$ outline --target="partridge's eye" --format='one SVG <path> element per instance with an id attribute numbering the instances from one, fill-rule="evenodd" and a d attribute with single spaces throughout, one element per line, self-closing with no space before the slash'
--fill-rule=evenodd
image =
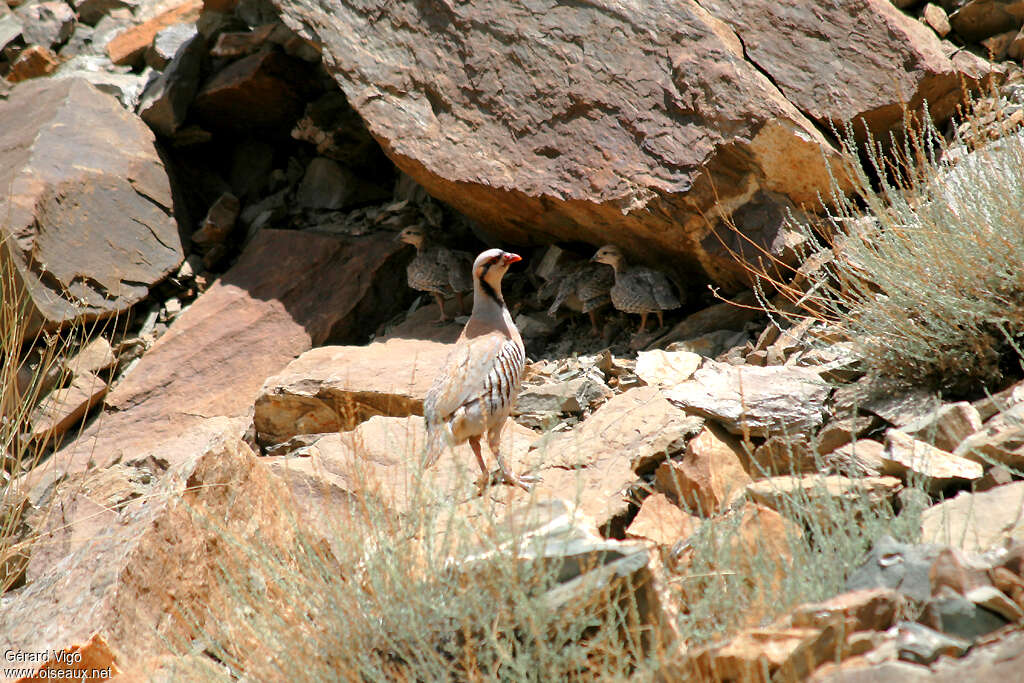
<path id="1" fill-rule="evenodd" d="M 500 259 L 500 257 L 493 257 L 493 258 L 489 260 L 489 264 L 493 265 L 498 263 Z"/>

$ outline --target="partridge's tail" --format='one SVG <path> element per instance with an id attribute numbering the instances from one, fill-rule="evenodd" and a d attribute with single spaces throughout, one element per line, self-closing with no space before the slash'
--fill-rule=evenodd
<path id="1" fill-rule="evenodd" d="M 426 442 L 421 457 L 422 469 L 427 469 L 433 466 L 442 453 L 447 442 L 445 438 L 445 427 L 441 424 L 426 422 Z"/>

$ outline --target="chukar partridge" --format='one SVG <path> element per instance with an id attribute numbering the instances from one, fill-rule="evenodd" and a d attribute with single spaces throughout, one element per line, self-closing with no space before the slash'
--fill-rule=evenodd
<path id="1" fill-rule="evenodd" d="M 613 245 L 607 245 L 600 248 L 591 260 L 612 266 L 615 282 L 610 291 L 611 302 L 615 308 L 626 313 L 637 313 L 641 315 L 641 325 L 639 329 L 641 333 L 645 330 L 648 313 L 656 313 L 660 327 L 664 326 L 663 311 L 678 308 L 681 304 L 665 274 L 643 266 L 630 266 L 619 248 Z"/>
<path id="2" fill-rule="evenodd" d="M 445 322 L 450 319 L 446 314 L 444 306 L 444 297 L 455 295 L 459 312 L 464 310 L 463 294 L 471 290 L 473 285 L 470 269 L 471 255 L 465 252 L 452 250 L 432 242 L 426 230 L 421 226 L 412 226 L 405 229 L 398 235 L 396 239 L 415 246 L 417 254 L 407 267 L 407 282 L 412 289 L 433 293 L 440 309 L 440 316 L 437 322 Z"/>
<path id="3" fill-rule="evenodd" d="M 614 274 L 603 266 L 587 262 L 583 262 L 572 267 L 557 283 L 557 292 L 548 312 L 549 316 L 554 316 L 563 303 L 574 294 L 582 304 L 582 312 L 588 314 L 594 334 L 599 334 L 596 311 L 610 301 L 609 292 L 614 283 Z"/>
<path id="4" fill-rule="evenodd" d="M 501 286 L 502 278 L 511 264 L 521 260 L 520 256 L 497 249 L 491 249 L 479 254 L 473 265 L 474 300 L 471 316 L 425 398 L 424 405 L 427 439 L 424 468 L 432 466 L 445 447 L 469 442 L 482 472 L 481 488 L 490 482 L 490 474 L 481 454 L 480 439 L 486 435 L 487 443 L 499 466 L 504 482 L 529 490 L 532 477 L 519 477 L 509 470 L 499 450 L 500 433 L 518 395 L 525 362 L 525 350 L 522 339 L 503 300 Z"/>

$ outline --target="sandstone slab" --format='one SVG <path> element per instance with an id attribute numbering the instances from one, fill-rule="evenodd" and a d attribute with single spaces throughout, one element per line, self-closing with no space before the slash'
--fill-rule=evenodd
<path id="1" fill-rule="evenodd" d="M 143 459 L 149 454 L 173 462 L 192 451 L 195 439 L 201 439 L 211 418 L 227 418 L 246 421 L 265 378 L 284 368 L 296 355 L 330 339 L 353 340 L 362 334 L 361 324 L 378 316 L 389 316 L 395 302 L 387 298 L 388 287 L 374 287 L 376 281 L 399 282 L 405 276 L 395 258 L 395 245 L 389 233 L 348 239 L 305 232 L 264 230 L 258 233 L 235 265 L 177 318 L 167 331 L 105 399 L 108 411 L 78 439 L 55 454 L 50 467 L 58 472 L 83 470 L 91 463 L 99 468 L 126 459 Z M 319 283 L 314 289 L 305 286 L 306 281 Z"/>
<path id="2" fill-rule="evenodd" d="M 818 510 L 823 516 L 833 511 L 846 509 L 848 505 L 863 501 L 875 505 L 889 503 L 903 487 L 901 481 L 895 477 L 871 477 L 851 478 L 842 476 L 813 474 L 800 476 L 778 476 L 751 483 L 746 488 L 746 494 L 754 501 L 785 514 L 788 505 L 795 505 L 803 509 Z"/>
<path id="3" fill-rule="evenodd" d="M 614 242 L 637 254 L 662 254 L 663 265 L 692 268 L 733 284 L 738 278 L 734 261 L 699 245 L 709 231 L 698 212 L 715 204 L 714 183 L 724 204 L 739 208 L 755 195 L 777 206 L 776 192 L 811 201 L 829 184 L 822 154 L 833 155 L 824 137 L 744 56 L 740 38 L 696 2 L 653 2 L 641 6 L 537 5 L 512 2 L 418 7 L 380 2 L 361 5 L 337 2 L 275 2 L 286 25 L 322 43 L 328 70 L 396 165 L 430 192 L 508 241 L 518 243 L 578 240 L 597 244 Z M 774 224 L 752 228 L 750 235 L 771 249 L 782 227 Z"/>
<path id="4" fill-rule="evenodd" d="M 451 349 L 451 345 L 432 341 L 396 338 L 363 346 L 324 346 L 307 351 L 277 374 L 266 380 L 255 402 L 254 422 L 260 441 L 265 444 L 280 443 L 296 435 L 353 429 L 360 423 L 375 415 L 399 417 L 422 414 L 423 401 L 437 373 Z"/>
<path id="5" fill-rule="evenodd" d="M 572 431 L 552 436 L 545 447 L 548 454 L 545 461 L 550 465 L 569 468 L 584 467 L 604 459 L 621 459 L 629 468 L 638 473 L 650 472 L 670 454 L 684 449 L 687 439 L 697 434 L 703 425 L 703 419 L 688 415 L 673 405 L 654 387 L 642 387 L 629 390 L 610 399 Z"/>
<path id="6" fill-rule="evenodd" d="M 644 500 L 637 515 L 626 530 L 626 537 L 647 540 L 661 546 L 670 546 L 679 541 L 684 541 L 695 532 L 701 522 L 700 518 L 686 512 L 661 493 L 653 493 Z"/>
<path id="7" fill-rule="evenodd" d="M 737 439 L 713 424 L 707 424 L 698 435 L 689 441 L 682 459 L 663 462 L 656 471 L 655 484 L 658 489 L 678 501 L 681 506 L 702 517 L 709 517 L 723 511 L 742 496 L 751 479 L 741 462 L 742 447 Z"/>
<path id="8" fill-rule="evenodd" d="M 59 437 L 82 420 L 90 409 L 103 399 L 107 392 L 107 382 L 87 370 L 73 375 L 69 386 L 56 389 L 43 398 L 30 417 L 32 437 L 40 441 L 48 441 Z"/>
<path id="9" fill-rule="evenodd" d="M 218 573 L 225 567 L 242 564 L 219 534 L 226 533 L 244 542 L 259 533 L 260 542 L 285 552 L 295 541 L 295 528 L 280 511 L 279 481 L 262 468 L 246 445 L 236 437 L 224 435 L 209 442 L 207 448 L 177 462 L 147 496 L 131 500 L 110 513 L 110 524 L 80 539 L 77 547 L 8 599 L 0 613 L 0 648 L 36 652 L 63 649 L 89 640 L 96 633 L 108 644 L 117 666 L 164 652 L 168 640 L 188 639 L 197 625 L 200 629 L 217 602 Z M 196 625 L 181 617 L 190 612 Z"/>
<path id="10" fill-rule="evenodd" d="M 926 101 L 931 115 L 941 120 L 953 115 L 961 97 L 961 76 L 977 81 L 990 69 L 983 60 L 967 56 L 962 63 L 950 58 L 935 35 L 920 23 L 896 9 L 890 0 L 869 0 L 852 4 L 842 3 L 814 6 L 795 0 L 777 2 L 713 0 L 705 4 L 711 12 L 728 23 L 742 39 L 748 59 L 772 79 L 789 101 L 820 125 L 841 130 L 846 121 L 866 125 L 876 138 L 902 124 L 902 101 L 910 111 L 917 111 Z"/>
<path id="11" fill-rule="evenodd" d="M 0 130 L 0 187 L 7 188 L 0 196 L 0 215 L 4 216 L 4 231 L 15 238 L 8 241 L 1 257 L 12 262 L 31 299 L 32 314 L 40 325 L 58 326 L 80 318 L 98 318 L 121 312 L 148 295 L 149 287 L 173 271 L 182 262 L 183 252 L 178 227 L 174 218 L 170 184 L 150 131 L 138 119 L 123 110 L 114 99 L 79 79 L 54 80 L 39 79 L 17 84 L 6 100 L 0 100 L 0 118 L 7 122 Z"/>
<path id="12" fill-rule="evenodd" d="M 805 368 L 773 366 L 769 367 L 734 366 L 713 361 L 705 361 L 701 368 L 695 372 L 693 379 L 664 392 L 666 397 L 681 408 L 711 417 L 721 423 L 732 433 L 763 437 L 778 435 L 795 439 L 808 439 L 824 421 L 825 403 L 830 394 L 830 388 L 815 371 Z"/>
<path id="13" fill-rule="evenodd" d="M 1024 482 L 1015 482 L 980 493 L 962 492 L 954 498 L 932 506 L 922 513 L 922 539 L 927 542 L 950 544 L 966 552 L 980 553 L 1007 542 L 1024 538 Z"/>
<path id="14" fill-rule="evenodd" d="M 107 43 L 106 51 L 112 62 L 118 65 L 135 65 L 141 63 L 146 50 L 150 46 L 158 32 L 174 24 L 192 22 L 198 18 L 203 6 L 202 0 L 175 0 L 164 10 L 148 20 L 122 31 Z"/>
<path id="15" fill-rule="evenodd" d="M 408 512 L 412 506 L 439 502 L 462 502 L 472 499 L 477 493 L 476 482 L 481 473 L 468 443 L 445 451 L 431 469 L 423 470 L 420 465 L 425 439 L 425 427 L 421 416 L 397 417 L 374 416 L 350 431 L 323 436 L 310 447 L 314 464 L 339 478 L 349 490 L 373 499 L 398 513 Z M 529 449 L 536 436 L 534 432 L 509 420 L 502 431 L 501 440 L 502 453 L 508 466 L 517 473 L 538 472 L 538 459 L 533 455 L 528 455 Z M 496 469 L 497 465 L 484 444 L 484 459 L 489 468 Z M 499 496 L 511 491 L 511 487 L 499 486 L 492 489 L 492 495 Z M 538 492 L 546 489 L 548 485 L 543 482 L 538 485 Z"/>
<path id="16" fill-rule="evenodd" d="M 895 429 L 890 429 L 886 434 L 886 447 L 883 453 L 883 471 L 888 474 L 906 477 L 915 475 L 920 476 L 931 490 L 936 491 L 953 482 L 968 482 L 980 479 L 984 474 L 982 466 L 978 463 L 952 454 L 915 439 Z"/>
<path id="17" fill-rule="evenodd" d="M 954 451 L 955 455 L 988 464 L 993 463 L 1018 468 L 1024 465 L 1024 404 L 1015 404 L 987 421 L 981 428 L 961 441 Z"/>

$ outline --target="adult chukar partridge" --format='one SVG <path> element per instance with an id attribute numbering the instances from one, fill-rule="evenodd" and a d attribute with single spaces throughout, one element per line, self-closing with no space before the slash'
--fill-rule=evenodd
<path id="1" fill-rule="evenodd" d="M 450 319 L 446 314 L 444 306 L 444 297 L 455 295 L 459 312 L 464 310 L 463 293 L 470 291 L 473 285 L 470 267 L 471 257 L 468 253 L 449 249 L 443 246 L 433 243 L 423 226 L 412 226 L 403 230 L 396 239 L 415 246 L 417 253 L 407 268 L 407 282 L 412 289 L 433 293 L 440 309 L 440 316 L 437 322 L 445 322 Z"/>
<path id="2" fill-rule="evenodd" d="M 504 482 L 529 490 L 532 477 L 520 477 L 509 470 L 499 450 L 500 433 L 518 395 L 525 362 L 525 350 L 522 340 L 502 297 L 501 280 L 511 264 L 521 260 L 520 256 L 497 249 L 491 249 L 479 254 L 473 265 L 474 300 L 471 316 L 425 398 L 424 405 L 427 439 L 424 468 L 432 466 L 445 447 L 469 442 L 482 472 L 481 488 L 490 482 L 490 474 L 481 454 L 480 439 L 484 435 L 501 471 Z"/>
<path id="3" fill-rule="evenodd" d="M 615 308 L 626 313 L 639 313 L 641 317 L 640 333 L 645 330 L 648 313 L 656 312 L 660 328 L 664 326 L 663 311 L 677 308 L 682 304 L 674 292 L 668 278 L 664 273 L 642 266 L 630 266 L 619 248 L 613 245 L 607 245 L 600 248 L 591 260 L 612 266 L 614 272 L 615 282 L 610 291 L 611 302 Z"/>

